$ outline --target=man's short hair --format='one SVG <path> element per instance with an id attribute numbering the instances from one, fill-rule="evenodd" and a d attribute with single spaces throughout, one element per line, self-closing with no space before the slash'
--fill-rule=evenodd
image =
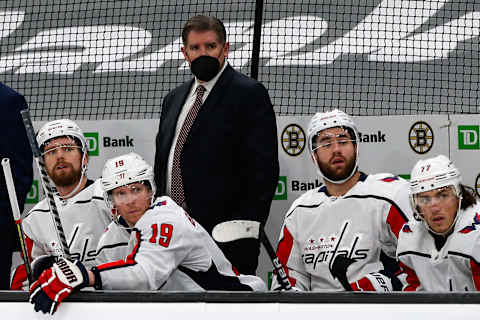
<path id="1" fill-rule="evenodd" d="M 188 36 L 191 31 L 201 32 L 208 31 L 214 31 L 217 35 L 217 39 L 223 46 L 226 42 L 226 30 L 222 21 L 215 17 L 204 16 L 202 15 L 198 15 L 189 19 L 185 24 L 183 28 L 182 35 L 182 40 L 184 45 L 186 45 Z"/>

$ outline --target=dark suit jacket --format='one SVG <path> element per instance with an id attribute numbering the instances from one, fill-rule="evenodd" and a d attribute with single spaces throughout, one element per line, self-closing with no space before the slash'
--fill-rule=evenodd
<path id="1" fill-rule="evenodd" d="M 26 102 L 23 96 L 13 90 L 0 82 L 0 109 L 2 113 L 0 120 L 0 126 L 3 130 L 0 140 L 0 160 L 5 157 L 9 157 L 20 211 L 23 211 L 26 197 L 31 188 L 33 177 L 33 170 L 32 166 L 33 158 L 31 150 L 20 113 L 21 109 L 27 108 Z M 0 289 L 9 289 L 9 284 L 11 250 L 19 250 L 19 246 L 18 235 L 15 228 L 7 189 L 4 177 L 3 168 L 0 168 L 0 243 L 2 243 L 0 250 L 0 255 L 3 259 L 0 263 Z"/>
<path id="2" fill-rule="evenodd" d="M 185 142 L 180 161 L 184 191 L 189 214 L 193 217 L 210 233 L 215 225 L 221 222 L 236 219 L 245 219 L 259 221 L 264 224 L 267 219 L 272 199 L 277 185 L 279 172 L 276 121 L 274 111 L 267 91 L 262 84 L 234 70 L 231 66 L 227 66 L 202 106 Z M 171 91 L 163 100 L 159 129 L 156 139 L 155 170 L 155 179 L 159 195 L 165 194 L 168 156 L 171 148 L 178 117 L 194 80 L 193 79 Z M 249 266 L 240 271 L 255 271 L 258 261 L 258 241 L 249 248 L 243 247 L 228 248 L 221 246 L 227 256 L 238 269 L 244 259 Z M 244 253 L 242 258 L 239 251 L 252 249 L 251 253 Z"/>

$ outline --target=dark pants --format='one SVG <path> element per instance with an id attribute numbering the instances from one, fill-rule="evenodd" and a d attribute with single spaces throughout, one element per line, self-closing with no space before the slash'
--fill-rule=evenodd
<path id="1" fill-rule="evenodd" d="M 4 245 L 0 245 L 0 290 L 10 290 L 10 279 L 11 259 L 13 251 L 19 251 L 19 242 L 17 234 L 15 225 L 11 224 L 12 225 L 0 225 L 0 243 Z"/>
<path id="2" fill-rule="evenodd" d="M 258 260 L 260 252 L 260 244 L 258 239 L 242 239 L 234 241 L 225 243 L 220 243 L 218 244 L 227 258 L 237 270 L 239 273 L 249 275 L 255 275 L 258 264 Z"/>

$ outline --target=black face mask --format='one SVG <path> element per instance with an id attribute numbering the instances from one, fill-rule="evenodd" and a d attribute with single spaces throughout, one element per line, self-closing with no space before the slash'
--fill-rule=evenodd
<path id="1" fill-rule="evenodd" d="M 217 74 L 219 72 L 220 66 L 218 59 L 207 55 L 204 55 L 197 58 L 191 62 L 191 69 L 192 73 L 196 76 L 196 78 L 202 81 L 206 81 L 207 82 L 213 79 Z"/>

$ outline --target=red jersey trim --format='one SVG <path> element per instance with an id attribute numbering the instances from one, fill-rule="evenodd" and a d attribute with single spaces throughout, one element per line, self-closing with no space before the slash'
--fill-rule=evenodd
<path id="1" fill-rule="evenodd" d="M 284 227 L 283 233 L 283 237 L 278 244 L 277 255 L 280 261 L 285 268 L 287 276 L 292 286 L 295 286 L 297 280 L 289 276 L 289 272 L 288 268 L 286 268 L 288 260 L 292 250 L 293 244 L 293 237 L 287 228 L 288 227 Z"/>
<path id="2" fill-rule="evenodd" d="M 403 263 L 399 262 L 400 267 L 403 273 L 405 273 L 407 276 L 406 280 L 408 284 L 407 285 L 403 290 L 404 291 L 416 291 L 419 286 L 420 286 L 420 282 L 414 270 L 410 268 Z"/>
<path id="3" fill-rule="evenodd" d="M 480 291 L 480 265 L 473 260 L 471 258 L 470 263 L 471 268 L 472 272 L 472 276 L 475 287 L 477 291 Z"/>
<path id="4" fill-rule="evenodd" d="M 135 257 L 140 247 L 141 241 L 141 236 L 139 231 L 137 231 L 136 236 L 137 242 L 132 251 L 126 258 L 125 260 L 120 260 L 112 262 L 110 262 L 97 266 L 98 271 L 102 272 L 102 271 L 114 269 L 118 268 L 131 266 L 136 264 Z"/>
<path id="5" fill-rule="evenodd" d="M 392 231 L 397 239 L 398 239 L 399 233 L 403 226 L 407 221 L 404 217 L 394 205 L 391 205 L 390 208 L 386 221 Z"/>

